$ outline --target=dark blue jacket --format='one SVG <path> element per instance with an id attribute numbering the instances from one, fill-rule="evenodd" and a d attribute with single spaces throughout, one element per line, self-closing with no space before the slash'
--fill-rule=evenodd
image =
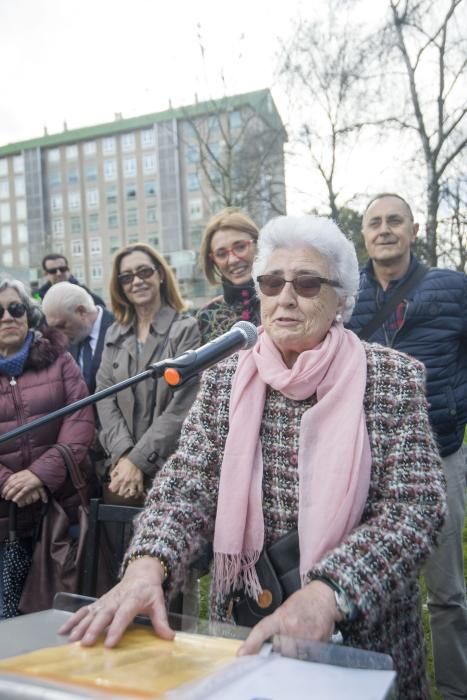
<path id="1" fill-rule="evenodd" d="M 437 436 L 441 454 L 446 456 L 456 451 L 462 443 L 465 425 L 467 421 L 467 275 L 450 270 L 433 268 L 423 278 L 405 297 L 406 305 L 403 323 L 390 340 L 381 326 L 368 341 L 391 346 L 416 358 L 425 364 L 427 372 L 427 393 L 431 423 Z M 352 317 L 347 326 L 357 334 L 372 318 L 381 304 L 382 290 L 373 273 L 373 266 L 370 260 L 361 272 L 359 296 Z M 412 275 L 419 263 L 413 256 L 408 275 Z"/>

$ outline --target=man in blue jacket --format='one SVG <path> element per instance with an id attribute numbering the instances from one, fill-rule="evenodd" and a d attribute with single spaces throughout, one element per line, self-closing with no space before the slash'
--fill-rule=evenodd
<path id="1" fill-rule="evenodd" d="M 466 497 L 466 447 L 463 443 L 464 429 L 467 422 L 467 278 L 465 274 L 450 270 L 432 268 L 418 282 L 406 291 L 395 307 L 367 339 L 391 347 L 408 354 L 423 362 L 427 371 L 427 394 L 431 421 L 443 459 L 447 483 L 449 513 L 437 548 L 426 565 L 425 576 L 429 594 L 429 606 L 437 686 L 444 700 L 467 698 L 467 617 L 462 536 L 464 524 Z M 364 213 L 362 227 L 365 243 L 370 259 L 361 272 L 359 296 L 348 328 L 359 334 L 391 296 L 414 275 L 419 275 L 420 263 L 410 250 L 419 229 L 407 202 L 397 194 L 384 193 L 372 198 Z"/>

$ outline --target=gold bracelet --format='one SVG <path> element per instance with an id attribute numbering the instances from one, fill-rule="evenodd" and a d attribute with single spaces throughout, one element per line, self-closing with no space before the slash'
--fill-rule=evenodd
<path id="1" fill-rule="evenodd" d="M 134 553 L 128 557 L 126 562 L 125 571 L 130 563 L 134 561 L 142 558 L 149 557 L 156 560 L 160 564 L 163 569 L 163 579 L 162 584 L 168 579 L 169 575 L 169 570 L 167 565 L 165 561 L 157 555 L 153 555 L 149 553 Z"/>

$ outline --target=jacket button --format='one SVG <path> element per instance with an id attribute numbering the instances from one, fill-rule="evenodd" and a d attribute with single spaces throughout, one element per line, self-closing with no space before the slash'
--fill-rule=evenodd
<path id="1" fill-rule="evenodd" d="M 295 453 L 293 453 L 290 459 L 291 464 L 293 465 L 297 465 L 298 463 L 298 455 Z"/>
<path id="2" fill-rule="evenodd" d="M 117 369 L 119 366 L 120 365 L 116 362 L 114 362 L 112 366 L 114 368 L 112 369 Z"/>
<path id="3" fill-rule="evenodd" d="M 155 463 L 158 457 L 158 455 L 156 452 L 152 452 L 148 457 L 147 460 L 150 463 Z"/>

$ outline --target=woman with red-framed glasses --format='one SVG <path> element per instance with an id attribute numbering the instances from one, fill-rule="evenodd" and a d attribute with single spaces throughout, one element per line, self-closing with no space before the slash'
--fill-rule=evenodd
<path id="1" fill-rule="evenodd" d="M 222 295 L 216 297 L 200 310 L 197 315 L 203 342 L 207 342 L 229 330 L 233 324 L 240 320 L 247 320 L 258 326 L 260 322 L 259 303 L 251 273 L 252 267 L 256 252 L 256 245 L 258 237 L 258 228 L 249 216 L 235 208 L 227 208 L 215 215 L 208 223 L 203 235 L 200 254 L 205 276 L 212 285 L 222 284 Z"/>

